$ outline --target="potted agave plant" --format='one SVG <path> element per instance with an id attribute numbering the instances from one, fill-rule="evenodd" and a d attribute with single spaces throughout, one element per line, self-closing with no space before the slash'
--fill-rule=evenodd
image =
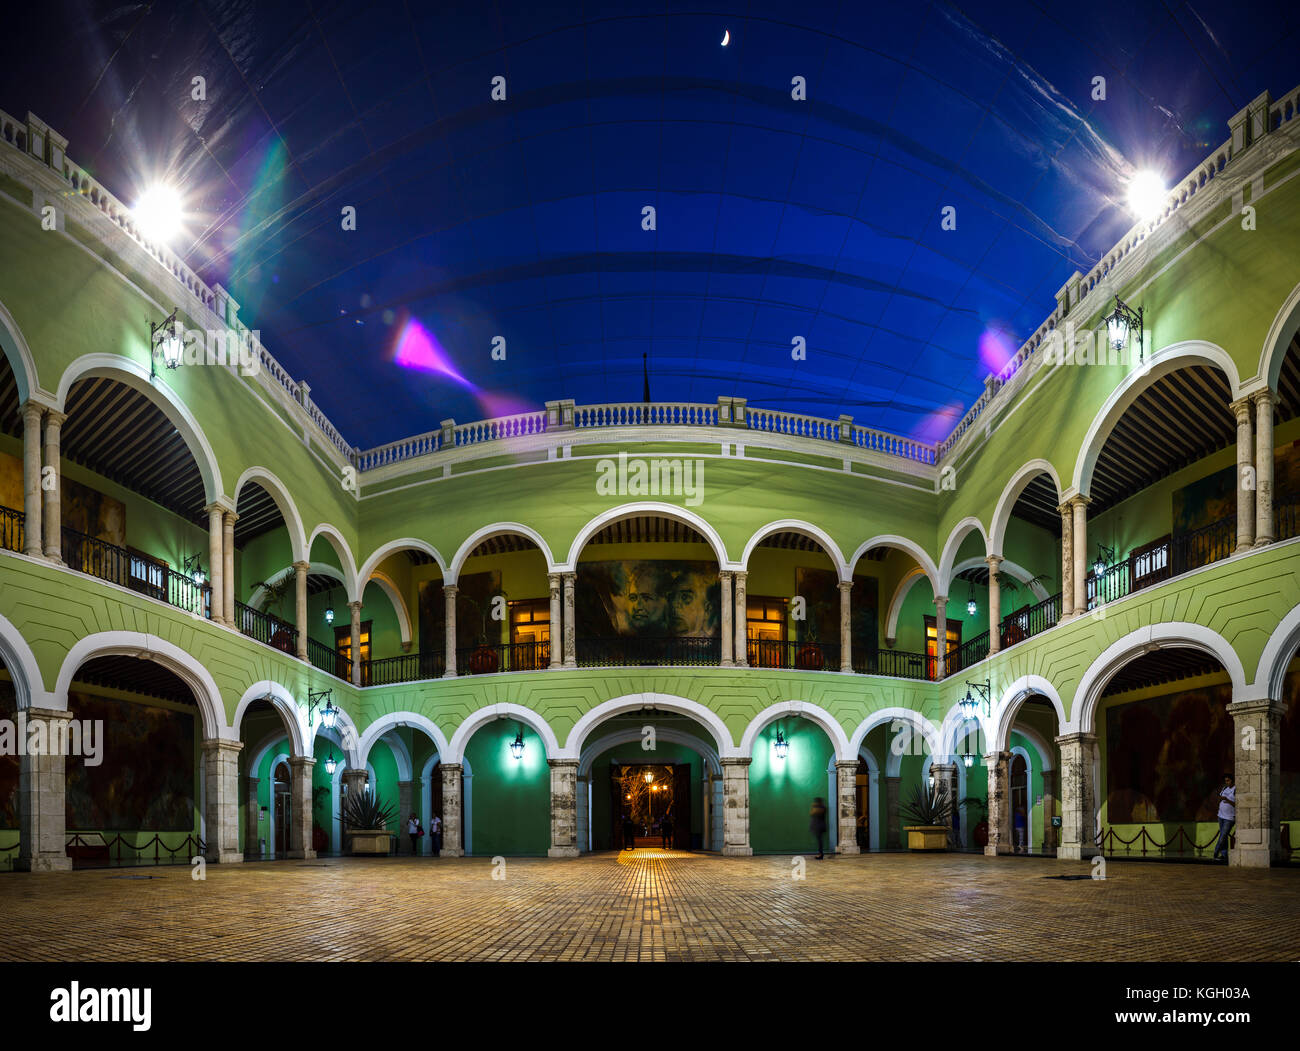
<path id="1" fill-rule="evenodd" d="M 387 824 L 397 813 L 394 805 L 385 803 L 378 797 L 366 791 L 347 795 L 343 806 L 341 818 L 350 846 L 350 853 L 354 855 L 390 854 L 392 832 L 388 831 Z"/>
<path id="2" fill-rule="evenodd" d="M 937 787 L 927 791 L 924 786 L 919 785 L 914 788 L 911 800 L 902 806 L 903 817 L 914 823 L 903 826 L 908 835 L 908 848 L 913 851 L 943 851 L 947 849 L 951 825 L 951 803 L 947 795 L 940 792 Z"/>

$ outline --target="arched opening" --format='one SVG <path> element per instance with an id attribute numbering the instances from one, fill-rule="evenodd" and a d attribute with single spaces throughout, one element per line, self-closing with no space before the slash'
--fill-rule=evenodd
<path id="1" fill-rule="evenodd" d="M 479 856 L 509 855 L 546 856 L 550 846 L 550 774 L 546 744 L 530 723 L 513 717 L 488 719 L 478 725 L 463 746 L 462 794 L 466 852 Z"/>
<path id="2" fill-rule="evenodd" d="M 1004 558 L 998 568 L 1000 648 L 1006 649 L 1057 624 L 1061 620 L 1063 587 L 1061 496 L 1052 471 L 1028 465 L 1006 489 L 996 515 L 992 540 L 995 552 Z M 980 566 L 967 576 L 967 591 L 982 584 L 987 595 L 989 568 Z M 954 587 L 953 602 L 963 601 L 963 593 Z"/>
<path id="3" fill-rule="evenodd" d="M 818 539 L 805 530 L 785 529 L 766 534 L 753 548 L 747 560 L 747 587 L 745 616 L 748 666 L 755 667 L 826 671 L 841 671 L 841 616 L 840 573 L 834 557 Z M 874 628 L 879 597 L 867 587 L 874 578 L 864 575 L 855 613 Z M 858 640 L 869 651 L 874 648 L 875 632 Z"/>
<path id="4" fill-rule="evenodd" d="M 749 776 L 750 845 L 755 854 L 772 853 L 778 854 L 811 853 L 820 843 L 810 828 L 812 807 L 817 799 L 826 807 L 824 839 L 820 842 L 826 852 L 834 852 L 838 845 L 836 761 L 835 744 L 823 728 L 812 720 L 792 713 L 777 717 L 755 734 Z"/>
<path id="5" fill-rule="evenodd" d="M 722 813 L 722 773 L 717 748 L 709 730 L 695 719 L 678 712 L 659 709 L 613 715 L 591 727 L 583 743 L 577 775 L 579 850 L 600 851 L 667 846 L 671 849 L 721 851 L 723 842 Z"/>
<path id="6" fill-rule="evenodd" d="M 1273 492 L 1274 539 L 1280 541 L 1300 535 L 1300 331 L 1292 336 L 1281 362 L 1276 389 Z"/>
<path id="7" fill-rule="evenodd" d="M 854 672 L 912 679 L 934 679 L 938 671 L 938 628 L 934 569 L 913 550 L 900 544 L 887 541 L 865 545 L 853 560 L 853 588 L 851 593 L 852 657 Z M 961 645 L 966 627 L 958 620 L 949 620 L 946 633 L 950 653 Z M 949 605 L 948 618 L 956 616 L 953 607 Z"/>
<path id="8" fill-rule="evenodd" d="M 176 673 L 160 663 L 123 655 L 104 655 L 85 660 L 74 670 L 68 692 L 68 746 L 64 759 L 64 778 L 67 854 L 75 868 L 121 865 L 189 864 L 209 837 L 205 826 L 202 752 L 203 720 L 192 688 Z"/>
<path id="9" fill-rule="evenodd" d="M 551 608 L 548 559 L 534 538 L 509 528 L 492 529 L 455 561 L 457 588 L 456 602 L 457 674 L 486 674 L 499 671 L 537 671 L 548 667 L 552 661 Z"/>
<path id="10" fill-rule="evenodd" d="M 291 760 L 296 754 L 295 736 L 288 721 L 294 717 L 286 695 L 253 700 L 244 708 L 237 728 L 243 746 L 238 757 L 237 807 L 239 815 L 239 839 L 245 861 L 276 860 L 303 856 L 306 848 L 321 853 L 330 851 L 333 798 L 331 777 L 325 768 L 325 753 L 303 774 L 296 774 Z M 318 736 L 314 743 L 315 751 L 333 746 L 327 738 Z M 294 783 L 294 777 L 311 777 L 307 792 Z"/>
<path id="11" fill-rule="evenodd" d="M 244 477 L 234 498 L 236 517 L 233 530 L 236 571 L 233 618 L 236 626 L 243 634 L 291 655 L 297 655 L 299 629 L 296 605 L 296 572 L 293 565 L 302 546 L 297 516 L 287 495 L 263 473 L 256 477 Z"/>
<path id="12" fill-rule="evenodd" d="M 399 543 L 378 553 L 362 570 L 365 575 L 360 626 L 363 685 L 381 685 L 443 677 L 446 673 L 446 602 L 441 558 L 432 548 L 414 544 Z M 350 612 L 343 597 L 334 624 L 332 646 L 351 661 Z M 457 598 L 458 621 L 462 602 Z"/>
<path id="13" fill-rule="evenodd" d="M 713 544 L 690 523 L 672 516 L 648 513 L 631 513 L 602 525 L 588 535 L 577 556 L 574 604 L 577 666 L 716 665 L 721 662 L 723 605 L 719 565 Z"/>
<path id="14" fill-rule="evenodd" d="M 18 858 L 20 843 L 20 801 L 19 792 L 21 759 L 13 749 L 0 750 L 0 871 L 12 871 Z M 0 652 L 0 719 L 16 724 L 18 705 L 17 685 L 12 671 Z"/>
<path id="15" fill-rule="evenodd" d="M 437 740 L 418 722 L 405 720 L 400 717 L 371 742 L 367 754 L 367 762 L 372 772 L 368 788 L 383 802 L 393 805 L 395 810 L 390 829 L 394 834 L 394 853 L 405 856 L 433 856 L 439 853 L 438 835 L 442 830 L 442 793 L 440 755 Z M 416 825 L 415 833 L 410 830 L 412 818 Z"/>

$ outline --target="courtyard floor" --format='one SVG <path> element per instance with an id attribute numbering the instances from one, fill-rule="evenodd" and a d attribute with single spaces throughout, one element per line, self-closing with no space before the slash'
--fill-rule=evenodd
<path id="1" fill-rule="evenodd" d="M 892 854 L 807 861 L 803 880 L 790 856 L 734 858 L 646 849 L 571 859 L 511 858 L 498 870 L 489 859 L 323 859 L 206 867 L 206 879 L 194 880 L 188 867 L 0 875 L 0 961 L 308 961 L 312 960 L 731 961 L 1015 961 L 1294 961 L 1300 958 L 1300 869 L 1244 870 L 1210 866 L 1108 862 L 1105 879 L 1057 880 L 1049 876 L 1089 874 L 1089 863 L 1035 858 Z"/>

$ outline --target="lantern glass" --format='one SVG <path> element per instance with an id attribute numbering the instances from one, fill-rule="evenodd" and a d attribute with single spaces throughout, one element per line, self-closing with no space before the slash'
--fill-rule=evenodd
<path id="1" fill-rule="evenodd" d="M 522 731 L 520 731 L 515 740 L 509 746 L 513 758 L 521 761 L 524 750 L 524 743 L 522 737 Z"/>
<path id="2" fill-rule="evenodd" d="M 331 753 L 325 763 L 325 769 L 327 774 L 332 776 L 334 774 L 337 767 L 337 762 L 331 751 Z"/>
<path id="3" fill-rule="evenodd" d="M 183 350 L 182 341 L 175 328 L 174 323 L 162 329 L 159 338 L 159 345 L 165 366 L 170 369 L 175 369 L 180 365 Z"/>
<path id="4" fill-rule="evenodd" d="M 973 766 L 973 754 L 969 753 L 963 753 L 963 762 L 965 767 L 969 769 Z"/>
<path id="5" fill-rule="evenodd" d="M 787 758 L 789 750 L 789 743 L 779 731 L 774 745 L 777 758 L 783 760 Z"/>
<path id="6" fill-rule="evenodd" d="M 192 579 L 194 584 L 201 587 L 204 584 L 205 576 L 201 568 L 196 568 L 192 574 Z"/>
<path id="7" fill-rule="evenodd" d="M 977 602 L 973 597 L 968 600 L 967 607 L 968 616 L 974 616 L 977 612 Z"/>
<path id="8" fill-rule="evenodd" d="M 1095 561 L 1093 566 L 1094 574 L 1098 579 L 1104 577 L 1106 570 L 1106 564 L 1103 559 L 1099 557 Z"/>
<path id="9" fill-rule="evenodd" d="M 1107 320 L 1109 342 L 1117 350 L 1122 349 L 1127 338 L 1129 325 L 1118 309 Z"/>
<path id="10" fill-rule="evenodd" d="M 331 729 L 335 728 L 338 713 L 337 709 L 333 707 L 331 702 L 327 701 L 322 713 L 322 726 L 326 729 Z"/>
<path id="11" fill-rule="evenodd" d="M 327 607 L 324 612 L 324 618 L 327 625 L 333 623 L 335 615 L 334 609 L 331 607 Z"/>

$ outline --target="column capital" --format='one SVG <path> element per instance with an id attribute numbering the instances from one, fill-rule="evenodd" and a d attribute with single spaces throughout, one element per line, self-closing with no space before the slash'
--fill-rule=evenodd
<path id="1" fill-rule="evenodd" d="M 733 571 L 734 575 L 737 580 L 744 581 L 747 577 L 747 569 L 739 569 Z"/>
<path id="2" fill-rule="evenodd" d="M 850 768 L 856 772 L 859 764 L 859 760 L 853 759 L 844 760 L 842 759 L 837 759 L 835 763 L 836 769 L 850 769 Z"/>
<path id="3" fill-rule="evenodd" d="M 984 560 L 990 567 L 995 569 L 1004 560 L 1003 556 L 996 554 L 993 554 L 985 556 Z"/>
<path id="4" fill-rule="evenodd" d="M 347 605 L 350 611 L 359 614 L 363 606 L 362 601 L 349 601 Z"/>
<path id="5" fill-rule="evenodd" d="M 934 597 L 933 602 L 936 607 L 943 605 L 946 606 L 948 599 L 948 595 L 938 595 Z"/>
<path id="6" fill-rule="evenodd" d="M 547 574 L 549 588 L 552 590 L 557 590 L 561 587 L 562 581 L 562 574 L 552 572 Z"/>
<path id="7" fill-rule="evenodd" d="M 450 774 L 457 774 L 463 771 L 463 764 L 439 763 L 439 770 L 443 776 Z"/>
<path id="8" fill-rule="evenodd" d="M 726 757 L 719 760 L 722 767 L 748 767 L 752 762 L 752 757 Z"/>
<path id="9" fill-rule="evenodd" d="M 1271 405 L 1276 404 L 1278 400 L 1278 396 L 1276 392 L 1267 387 L 1265 387 L 1246 396 L 1242 400 L 1244 401 L 1248 399 L 1254 402 L 1257 406 L 1266 404 Z"/>
<path id="10" fill-rule="evenodd" d="M 68 414 L 52 409 L 48 409 L 45 416 L 46 424 L 57 428 L 68 419 Z"/>
<path id="11" fill-rule="evenodd" d="M 33 719 L 48 721 L 67 721 L 72 719 L 73 713 L 66 709 L 53 709 L 41 707 L 27 707 L 19 710 L 29 721 Z"/>
<path id="12" fill-rule="evenodd" d="M 443 583 L 444 596 L 455 597 L 458 593 L 458 585 L 454 583 Z"/>
<path id="13" fill-rule="evenodd" d="M 29 399 L 22 404 L 21 409 L 21 414 L 26 422 L 32 422 L 33 420 L 38 423 L 47 410 L 45 406 Z"/>
<path id="14" fill-rule="evenodd" d="M 1089 506 L 1092 501 L 1091 497 L 1080 495 L 1075 495 L 1066 502 L 1072 507 L 1080 507 L 1085 508 Z"/>
<path id="15" fill-rule="evenodd" d="M 228 752 L 232 754 L 237 754 L 243 749 L 244 745 L 242 741 L 234 741 L 222 738 L 201 740 L 201 747 L 204 753 L 211 753 Z"/>
<path id="16" fill-rule="evenodd" d="M 1229 407 L 1234 414 L 1238 424 L 1249 423 L 1252 404 L 1252 397 L 1248 395 L 1240 398 L 1234 401 L 1230 402 Z"/>
<path id="17" fill-rule="evenodd" d="M 837 584 L 838 589 L 842 592 L 851 592 L 853 585 L 853 581 L 844 581 L 840 580 Z"/>
<path id="18" fill-rule="evenodd" d="M 719 569 L 719 576 L 721 580 L 730 580 L 734 575 L 735 571 L 731 570 Z"/>
<path id="19" fill-rule="evenodd" d="M 1288 709 L 1286 702 L 1280 699 L 1268 698 L 1255 699 L 1231 702 L 1226 706 L 1227 712 L 1235 717 L 1239 715 L 1270 714 L 1280 717 L 1286 713 Z"/>
<path id="20" fill-rule="evenodd" d="M 296 561 L 291 564 L 295 570 L 300 572 L 305 573 L 310 569 L 310 563 L 307 561 Z"/>
<path id="21" fill-rule="evenodd" d="M 234 523 L 237 522 L 240 516 L 233 509 L 223 509 L 224 513 L 223 522 L 228 526 L 233 528 Z"/>
<path id="22" fill-rule="evenodd" d="M 992 766 L 1002 762 L 1010 761 L 1011 751 L 996 751 L 987 753 L 982 757 L 987 766 Z M 955 764 L 948 764 L 951 765 L 955 767 Z M 932 769 L 935 764 L 932 763 Z"/>
<path id="23" fill-rule="evenodd" d="M 227 497 L 220 497 L 204 508 L 205 512 L 210 515 L 214 513 L 223 514 L 227 512 L 233 513 L 233 504 Z"/>
<path id="24" fill-rule="evenodd" d="M 1078 743 L 1092 745 L 1096 743 L 1097 737 L 1096 733 L 1076 732 L 1061 735 L 1054 738 L 1055 743 L 1061 746 Z"/>
<path id="25" fill-rule="evenodd" d="M 580 764 L 580 759 L 552 759 L 548 758 L 547 762 L 550 767 L 554 769 L 559 768 L 566 768 L 571 767 L 576 771 Z"/>
<path id="26" fill-rule="evenodd" d="M 309 769 L 315 766 L 317 760 L 313 757 L 293 756 L 288 759 L 289 766 L 293 769 Z"/>

